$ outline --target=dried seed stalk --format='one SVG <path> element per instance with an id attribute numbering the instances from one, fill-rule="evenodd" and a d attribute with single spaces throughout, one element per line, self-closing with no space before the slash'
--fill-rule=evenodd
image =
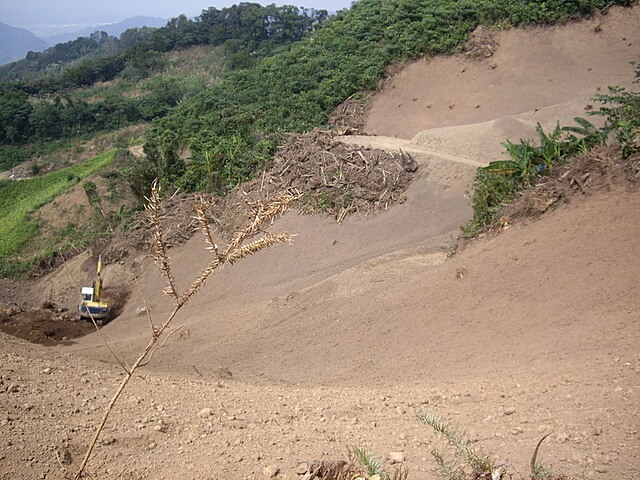
<path id="1" fill-rule="evenodd" d="M 97 442 L 114 406 L 137 369 L 148 364 L 155 352 L 163 347 L 171 334 L 179 329 L 171 330 L 170 325 L 183 305 L 198 291 L 210 274 L 226 263 L 232 263 L 279 243 L 291 243 L 293 237 L 285 232 L 275 235 L 265 232 L 263 237 L 247 244 L 243 242 L 259 233 L 278 216 L 282 214 L 293 201 L 301 196 L 297 191 L 290 191 L 275 196 L 273 200 L 263 205 L 258 202 L 254 205 L 253 219 L 249 225 L 235 234 L 231 242 L 222 254 L 219 253 L 212 236 L 206 217 L 206 204 L 202 198 L 196 205 L 196 219 L 199 223 L 207 244 L 207 249 L 212 252 L 213 258 L 183 294 L 179 296 L 163 236 L 162 226 L 160 220 L 160 197 L 158 183 L 154 182 L 147 209 L 154 227 L 155 262 L 162 274 L 167 277 L 168 285 L 163 291 L 175 299 L 175 307 L 162 324 L 156 325 L 149 316 L 152 334 L 148 343 L 131 366 L 114 393 L 102 416 L 74 479 L 79 480 L 82 476 Z"/>

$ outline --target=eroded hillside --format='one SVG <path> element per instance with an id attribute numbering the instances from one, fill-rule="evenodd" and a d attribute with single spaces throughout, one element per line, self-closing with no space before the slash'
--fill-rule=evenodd
<path id="1" fill-rule="evenodd" d="M 606 182 L 536 220 L 512 225 L 499 235 L 473 242 L 451 259 L 446 258 L 461 225 L 472 216 L 467 193 L 477 167 L 501 154 L 495 142 L 527 135 L 537 121 L 547 125 L 581 114 L 594 88 L 616 81 L 628 85 L 633 74 L 628 66 L 637 51 L 640 13 L 637 9 L 611 10 L 605 18 L 561 27 L 498 33 L 494 56 L 480 60 L 457 56 L 417 62 L 393 77 L 373 99 L 366 123 L 368 130 L 391 138 L 345 137 L 345 141 L 412 153 L 419 167 L 403 201 L 377 214 L 345 217 L 344 221 L 290 212 L 274 226 L 296 234 L 295 243 L 262 253 L 216 273 L 180 314 L 177 325 L 184 325 L 136 378 L 109 423 L 89 470 L 96 477 L 147 478 L 296 478 L 305 474 L 300 463 L 341 458 L 347 446 L 360 445 L 407 466 L 411 479 L 434 479 L 430 452 L 437 439 L 414 415 L 433 408 L 467 431 L 475 446 L 513 464 L 525 478 L 533 449 L 540 438 L 551 432 L 538 457 L 550 471 L 597 479 L 633 479 L 640 475 L 638 416 L 640 370 L 637 274 L 640 256 L 640 193 L 632 180 Z M 9 439 L 0 468 L 5 478 L 63 478 L 65 469 L 73 470 L 108 397 L 121 374 L 99 335 L 93 333 L 71 345 L 45 350 L 2 335 L 3 437 Z M 149 325 L 141 310 L 145 305 L 157 321 L 166 318 L 172 307 L 161 291 L 165 283 L 149 260 L 137 261 L 141 277 L 120 317 L 100 330 L 116 353 L 129 361 L 149 337 Z M 170 250 L 178 285 L 184 285 L 200 271 L 206 251 L 201 238 L 195 237 Z M 81 260 L 38 284 L 41 295 L 58 289 L 73 293 L 74 282 L 63 279 L 82 271 Z M 130 275 L 129 264 L 107 266 L 106 283 L 113 285 Z"/>

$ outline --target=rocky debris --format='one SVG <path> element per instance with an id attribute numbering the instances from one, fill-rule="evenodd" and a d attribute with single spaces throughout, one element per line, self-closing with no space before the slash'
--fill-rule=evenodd
<path id="1" fill-rule="evenodd" d="M 334 215 L 339 222 L 348 214 L 369 214 L 381 209 L 387 209 L 391 204 L 403 200 L 403 194 L 411 181 L 412 175 L 402 165 L 400 155 L 397 159 L 393 154 L 380 150 L 343 144 L 329 131 L 317 129 L 306 134 L 295 135 L 279 150 L 269 171 L 262 179 L 254 181 L 254 186 L 260 185 L 261 190 L 278 191 L 283 189 L 294 188 L 303 194 L 301 211 L 308 213 L 318 212 Z M 415 172 L 415 168 L 409 167 L 410 171 Z"/>
<path id="2" fill-rule="evenodd" d="M 466 57 L 474 59 L 483 59 L 492 57 L 499 45 L 496 40 L 496 30 L 480 24 L 469 36 L 469 38 L 466 43 L 462 46 L 461 50 Z"/>
<path id="3" fill-rule="evenodd" d="M 198 416 L 202 418 L 207 418 L 213 415 L 214 414 L 214 410 L 213 409 L 209 407 L 204 407 L 198 414 Z"/>
<path id="4" fill-rule="evenodd" d="M 408 153 L 404 152 L 400 149 L 400 164 L 405 171 L 411 173 L 416 172 L 418 168 L 418 164 L 414 158 Z"/>
<path id="5" fill-rule="evenodd" d="M 266 467 L 265 466 L 262 473 L 264 477 L 268 479 L 275 478 L 281 470 L 275 465 L 270 465 Z"/>
<path id="6" fill-rule="evenodd" d="M 396 452 L 390 452 L 388 455 L 388 459 L 390 464 L 402 463 L 405 462 L 405 457 L 404 452 L 398 451 L 394 451 Z"/>
<path id="7" fill-rule="evenodd" d="M 367 107 L 369 99 L 368 95 L 363 96 L 354 94 L 335 108 L 329 117 L 328 123 L 337 130 L 340 135 L 351 135 L 360 133 L 364 131 L 366 121 Z"/>
<path id="8" fill-rule="evenodd" d="M 442 411 L 446 421 L 465 426 L 478 425 L 468 436 L 483 452 L 502 456 L 522 470 L 526 468 L 537 442 L 547 432 L 556 431 L 540 450 L 538 459 L 556 473 L 596 472 L 595 480 L 607 478 L 631 478 L 634 461 L 635 429 L 617 427 L 625 424 L 624 396 L 628 389 L 589 396 L 588 377 L 575 377 L 571 383 L 559 382 L 539 373 L 519 377 L 530 389 L 519 393 L 518 408 L 529 413 L 524 417 L 487 414 L 496 411 L 510 392 L 499 383 L 483 379 L 445 386 L 385 387 L 384 392 L 374 387 L 333 388 L 321 386 L 257 386 L 233 382 L 223 389 L 217 387 L 217 379 L 195 381 L 146 372 L 128 387 L 123 401 L 116 406 L 89 466 L 95 478 L 113 478 L 125 470 L 123 478 L 156 478 L 160 470 L 166 478 L 206 478 L 297 478 L 310 480 L 332 472 L 361 473 L 360 465 L 344 460 L 345 446 L 363 446 L 374 455 L 385 451 L 388 471 L 405 467 L 419 479 L 434 467 L 428 452 L 438 437 L 412 415 L 398 415 L 397 406 L 411 408 L 422 405 Z M 62 479 L 77 466 L 122 373 L 115 366 L 88 362 L 1 335 L 0 426 L 3 440 L 0 478 L 27 480 L 47 472 L 46 479 Z M 629 384 L 637 373 L 625 364 L 637 365 L 638 359 L 605 366 L 598 378 L 609 378 L 616 384 Z M 545 398 L 545 409 L 538 408 L 538 397 L 531 393 L 552 387 L 554 394 Z M 301 463 L 301 459 L 319 457 L 323 460 Z M 188 405 L 202 405 L 192 410 Z"/>
<path id="9" fill-rule="evenodd" d="M 71 312 L 68 308 L 59 306 L 51 302 L 47 302 L 40 307 L 28 308 L 10 304 L 0 305 L 0 330 L 6 333 L 31 342 L 49 346 L 54 346 L 85 335 L 96 330 L 89 322 L 76 320 L 75 312 Z"/>

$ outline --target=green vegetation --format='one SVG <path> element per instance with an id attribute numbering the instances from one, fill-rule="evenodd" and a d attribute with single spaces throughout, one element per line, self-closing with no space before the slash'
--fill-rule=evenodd
<path id="1" fill-rule="evenodd" d="M 264 155 L 283 141 L 284 133 L 305 131 L 325 124 L 331 111 L 349 96 L 362 90 L 375 89 L 389 65 L 426 54 L 450 53 L 480 24 L 521 25 L 536 23 L 553 23 L 590 14 L 597 8 L 603 8 L 607 2 L 592 0 L 571 1 L 527 2 L 475 0 L 404 1 L 362 0 L 355 3 L 350 10 L 341 11 L 287 50 L 264 58 L 253 67 L 230 72 L 220 83 L 185 101 L 167 116 L 155 122 L 147 134 L 146 150 L 153 163 L 160 163 L 160 155 L 178 157 L 181 151 L 196 143 L 199 151 L 193 152 L 195 162 L 206 162 L 205 156 L 218 156 L 216 172 L 218 180 L 212 191 L 223 193 L 229 187 L 249 178 L 262 166 Z M 213 184 L 204 177 L 203 171 L 187 166 L 184 175 L 188 180 L 161 177 L 164 184 L 174 183 L 185 189 L 202 189 Z M 230 155 L 216 151 L 232 139 L 245 145 L 242 155 Z M 169 152 L 158 147 L 168 131 L 175 139 Z"/>
<path id="2" fill-rule="evenodd" d="M 489 456 L 480 453 L 475 447 L 464 431 L 445 422 L 439 414 L 432 412 L 424 412 L 418 415 L 418 419 L 428 426 L 432 427 L 436 434 L 446 443 L 453 455 L 449 455 L 435 446 L 431 452 L 436 464 L 435 472 L 441 480 L 461 480 L 485 478 L 499 479 L 508 478 L 513 478 L 515 473 L 519 478 L 525 478 L 509 463 L 498 464 Z M 530 472 L 527 478 L 534 479 L 558 480 L 569 479 L 564 474 L 556 475 L 548 471 L 537 459 L 540 447 L 543 442 L 552 433 L 548 433 L 540 439 L 533 452 L 529 466 Z"/>
<path id="3" fill-rule="evenodd" d="M 5 262 L 9 256 L 18 253 L 23 246 L 38 234 L 38 225 L 29 215 L 38 208 L 70 188 L 81 180 L 109 164 L 115 155 L 115 149 L 79 164 L 39 177 L 17 181 L 0 181 L 0 262 Z M 6 269 L 0 265 L 0 273 L 4 273 Z"/>
<path id="4" fill-rule="evenodd" d="M 488 166 L 479 168 L 476 175 L 472 205 L 475 215 L 463 228 L 463 235 L 469 238 L 474 236 L 481 230 L 494 221 L 504 206 L 516 197 L 517 193 L 533 185 L 538 177 L 550 174 L 556 165 L 564 163 L 573 156 L 587 151 L 595 145 L 604 144 L 606 137 L 603 131 L 595 127 L 585 119 L 579 117 L 574 119 L 580 125 L 560 128 L 559 124 L 551 133 L 546 133 L 538 123 L 536 130 L 541 144 L 534 146 L 530 140 L 521 140 L 519 144 L 506 141 L 503 145 L 511 159 L 491 162 Z"/>
<path id="5" fill-rule="evenodd" d="M 497 467 L 489 457 L 481 454 L 476 450 L 464 432 L 444 422 L 441 416 L 432 412 L 424 412 L 417 416 L 423 423 L 432 427 L 436 433 L 442 436 L 453 450 L 456 458 L 464 465 L 462 467 L 457 460 L 447 458 L 445 453 L 434 447 L 431 452 L 436 462 L 436 470 L 440 478 L 447 480 L 463 480 L 467 478 L 465 468 L 470 469 L 474 478 L 491 477 Z"/>
<path id="6" fill-rule="evenodd" d="M 504 206 L 516 197 L 518 192 L 530 187 L 542 176 L 550 174 L 556 165 L 564 163 L 573 156 L 587 152 L 595 146 L 605 144 L 609 136 L 614 136 L 619 141 L 623 158 L 640 163 L 640 159 L 636 158 L 640 152 L 640 93 L 628 91 L 620 87 L 609 87 L 609 94 L 598 94 L 593 99 L 603 105 L 601 109 L 588 113 L 607 117 L 605 125 L 601 130 L 584 118 L 575 118 L 576 126 L 557 127 L 552 133 L 546 133 L 539 124 L 536 129 L 539 137 L 539 145 L 533 146 L 531 140 L 521 140 L 518 144 L 508 141 L 503 144 L 511 159 L 492 162 L 486 167 L 479 168 L 476 175 L 472 200 L 474 216 L 462 229 L 463 236 L 472 237 L 496 220 Z M 636 83 L 640 83 L 640 67 L 636 67 Z"/>
<path id="7" fill-rule="evenodd" d="M 120 39 L 110 37 L 104 32 L 97 32 L 88 37 L 57 45 L 41 53 L 31 52 L 26 59 L 0 68 L 0 140 L 0 144 L 20 144 L 72 137 L 79 134 L 116 129 L 133 123 L 149 121 L 163 116 L 185 98 L 203 89 L 206 83 L 184 75 L 165 76 L 142 85 L 142 94 L 128 95 L 139 87 L 138 83 L 161 71 L 168 66 L 169 57 L 165 53 L 200 45 L 216 46 L 225 60 L 217 63 L 231 69 L 251 67 L 261 59 L 299 40 L 327 18 L 327 12 L 287 6 L 263 6 L 251 3 L 242 3 L 222 10 L 211 7 L 193 21 L 182 15 L 169 21 L 166 27 L 155 29 L 132 29 L 123 33 Z M 105 91 L 97 99 L 89 100 L 81 89 L 97 85 Z M 104 87 L 104 82 L 121 82 L 120 87 Z"/>
<path id="8" fill-rule="evenodd" d="M 607 124 L 604 129 L 604 134 L 613 134 L 620 143 L 623 157 L 638 162 L 640 159 L 636 158 L 640 153 L 640 92 L 630 92 L 623 88 L 619 87 L 609 87 L 607 94 L 597 94 L 594 99 L 603 105 L 600 109 L 591 113 L 595 115 L 607 116 Z M 640 65 L 635 65 L 636 79 L 635 83 L 640 85 Z"/>

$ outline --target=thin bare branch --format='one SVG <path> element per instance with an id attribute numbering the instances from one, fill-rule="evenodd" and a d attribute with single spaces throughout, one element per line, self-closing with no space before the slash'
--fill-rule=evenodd
<path id="1" fill-rule="evenodd" d="M 126 364 L 124 360 L 120 359 L 111 346 L 102 332 L 90 311 L 88 307 L 86 309 L 93 324 L 103 343 L 112 356 L 120 366 L 126 373 L 129 373 L 129 368 Z M 86 306 L 86 302 L 82 302 L 85 306 Z"/>
<path id="2" fill-rule="evenodd" d="M 170 337 L 176 332 L 180 330 L 184 327 L 184 325 L 180 325 L 179 327 L 170 331 L 163 340 L 161 344 L 151 350 L 147 359 L 140 364 L 139 367 L 143 367 L 147 365 L 151 360 L 156 351 L 164 347 L 164 346 Z"/>
<path id="3" fill-rule="evenodd" d="M 139 292 L 144 304 L 145 312 L 150 328 L 152 335 L 155 335 L 156 328 L 153 321 L 150 308 L 148 302 L 141 285 L 140 286 L 139 278 L 135 275 L 135 282 Z"/>

